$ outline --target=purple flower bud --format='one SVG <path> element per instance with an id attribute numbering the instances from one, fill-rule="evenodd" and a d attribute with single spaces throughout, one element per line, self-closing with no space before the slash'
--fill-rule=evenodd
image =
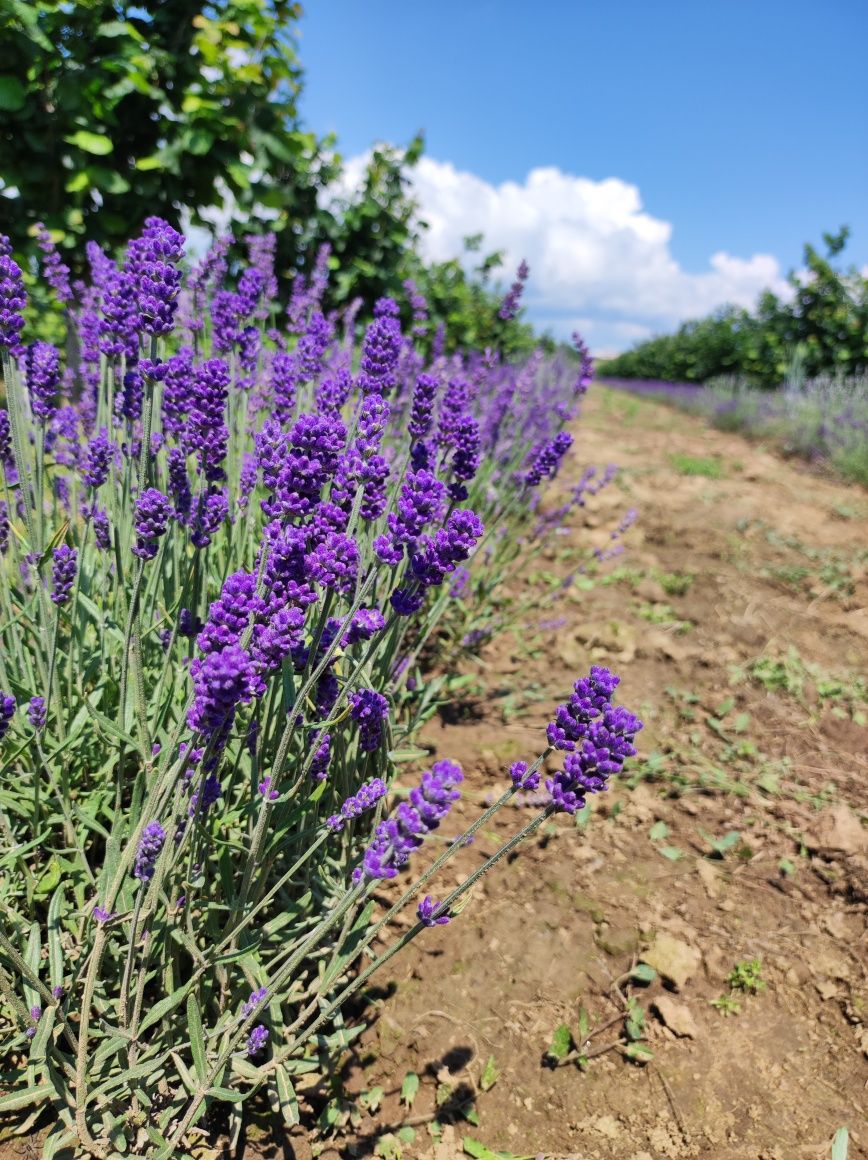
<path id="1" fill-rule="evenodd" d="M 73 583 L 76 575 L 78 554 L 77 550 L 62 544 L 53 550 L 52 579 L 52 589 L 51 600 L 58 606 L 65 604 L 69 599 Z"/>
<path id="2" fill-rule="evenodd" d="M 251 1030 L 246 1047 L 246 1053 L 248 1057 L 257 1055 L 264 1047 L 269 1037 L 269 1033 L 267 1028 L 261 1024 L 256 1026 Z"/>
<path id="3" fill-rule="evenodd" d="M 242 1016 L 246 1018 L 268 998 L 268 987 L 261 987 L 251 993 L 250 997 L 242 1006 Z"/>
<path id="4" fill-rule="evenodd" d="M 16 709 L 16 701 L 14 696 L 0 692 L 0 741 L 4 737 L 8 730 Z"/>
<path id="5" fill-rule="evenodd" d="M 165 840 L 165 831 L 158 821 L 153 821 L 144 828 L 140 840 L 133 871 L 134 876 L 142 881 L 150 880 L 153 876 L 156 862 Z"/>
<path id="6" fill-rule="evenodd" d="M 27 712 L 28 720 L 32 728 L 37 732 L 42 730 L 46 724 L 47 714 L 45 699 L 39 696 L 35 696 L 30 701 Z"/>
<path id="7" fill-rule="evenodd" d="M 531 792 L 537 789 L 541 779 L 541 775 L 538 769 L 528 774 L 528 766 L 526 762 L 521 761 L 517 761 L 510 767 L 510 775 L 514 786 L 518 789 Z"/>
<path id="8" fill-rule="evenodd" d="M 428 927 L 432 927 L 436 925 L 447 925 L 450 921 L 450 916 L 445 913 L 438 913 L 443 904 L 432 900 L 430 896 L 426 896 L 419 904 L 417 908 L 417 914 L 419 921 Z"/>
<path id="9" fill-rule="evenodd" d="M 26 381 L 33 415 L 42 424 L 51 419 L 55 412 L 58 391 L 60 384 L 60 356 L 56 348 L 47 342 L 38 341 L 28 346 L 24 360 Z"/>
<path id="10" fill-rule="evenodd" d="M 339 814 L 330 816 L 327 820 L 327 824 L 332 831 L 337 832 L 343 829 L 345 822 L 353 819 L 374 806 L 387 792 L 387 786 L 381 778 L 374 778 L 362 785 L 355 794 L 347 798 L 341 805 Z"/>
<path id="11" fill-rule="evenodd" d="M 0 235 L 0 346 L 8 347 L 14 355 L 19 350 L 19 335 L 24 326 L 23 312 L 27 303 L 27 297 L 24 287 L 21 269 L 9 254 L 8 238 L 4 235 Z"/>
<path id="12" fill-rule="evenodd" d="M 148 488 L 139 497 L 136 503 L 134 528 L 137 538 L 136 542 L 132 549 L 133 554 L 144 561 L 152 560 L 157 554 L 159 540 L 166 532 L 173 510 L 170 500 L 156 488 Z"/>
<path id="13" fill-rule="evenodd" d="M 383 726 L 389 715 L 388 703 L 385 697 L 371 689 L 363 689 L 350 695 L 350 716 L 359 726 L 359 739 L 361 751 L 372 752 L 381 746 Z"/>

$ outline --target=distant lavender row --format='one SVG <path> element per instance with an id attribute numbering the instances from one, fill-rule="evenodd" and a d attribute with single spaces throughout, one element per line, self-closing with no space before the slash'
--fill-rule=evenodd
<path id="1" fill-rule="evenodd" d="M 717 427 L 778 440 L 786 452 L 798 455 L 812 462 L 827 465 L 854 482 L 868 484 L 868 377 L 838 378 L 825 377 L 784 385 L 774 392 L 751 389 L 738 379 L 725 380 L 704 386 L 648 380 L 606 380 L 603 385 L 668 404 L 707 418 Z"/>

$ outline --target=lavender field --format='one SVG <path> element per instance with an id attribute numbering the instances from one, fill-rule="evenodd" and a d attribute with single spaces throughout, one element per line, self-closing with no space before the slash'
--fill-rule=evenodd
<path id="1" fill-rule="evenodd" d="M 629 379 L 602 379 L 606 386 L 656 400 L 703 417 L 720 430 L 740 431 L 752 437 L 770 440 L 785 453 L 798 456 L 817 466 L 827 468 L 847 480 L 868 486 L 868 377 L 842 378 L 822 377 L 785 385 L 775 391 L 752 389 L 736 378 L 703 385 Z"/>

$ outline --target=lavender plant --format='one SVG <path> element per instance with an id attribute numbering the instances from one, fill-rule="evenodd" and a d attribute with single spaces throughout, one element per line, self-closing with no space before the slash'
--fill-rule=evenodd
<path id="1" fill-rule="evenodd" d="M 271 246 L 254 241 L 249 263 L 227 287 L 225 241 L 185 273 L 182 237 L 163 221 L 150 218 L 119 264 L 89 246 L 90 281 L 68 294 L 46 240 L 46 279 L 73 321 L 69 363 L 50 343 L 26 341 L 22 272 L 0 243 L 0 340 L 7 409 L 0 411 L 3 492 L 0 585 L 0 861 L 0 1019 L 4 1028 L 1 1112 L 25 1112 L 24 1131 L 45 1111 L 53 1124 L 43 1155 L 73 1143 L 96 1158 L 129 1152 L 161 1160 L 188 1155 L 189 1131 L 213 1103 L 229 1103 L 237 1131 L 244 1101 L 263 1086 L 288 1124 L 298 1119 L 293 1076 L 316 1069 L 360 1031 L 344 1025 L 341 1010 L 375 970 L 431 926 L 448 924 L 476 880 L 555 812 L 573 813 L 623 767 L 642 722 L 612 701 L 619 678 L 594 667 L 548 727 L 547 745 L 533 763 L 512 766 L 502 797 L 435 857 L 414 858 L 422 846 L 434 847 L 464 778 L 457 763 L 439 760 L 402 796 L 396 769 L 421 757 L 413 736 L 434 702 L 416 658 L 446 616 L 460 568 L 494 576 L 474 593 L 482 613 L 514 541 L 501 530 L 538 525 L 537 488 L 559 469 L 571 439 L 564 430 L 591 378 L 586 351 L 579 367 L 504 364 L 494 351 L 425 361 L 402 331 L 398 304 L 383 299 L 358 344 L 352 318 L 322 314 L 325 259 L 309 283 L 297 282 L 285 318 L 277 307 Z M 540 810 L 501 850 L 443 898 L 420 897 L 416 923 L 378 953 L 371 945 L 473 833 L 517 792 L 535 790 L 559 750 Z M 415 875 L 384 914 L 373 893 L 409 868 Z M 409 306 L 416 338 L 425 325 L 424 301 L 413 286 Z"/>

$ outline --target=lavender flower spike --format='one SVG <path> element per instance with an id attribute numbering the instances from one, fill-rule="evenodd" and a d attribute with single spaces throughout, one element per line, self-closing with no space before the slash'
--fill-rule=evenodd
<path id="1" fill-rule="evenodd" d="M 24 288 L 22 272 L 20 268 L 7 252 L 8 238 L 0 233 L 0 347 L 8 347 L 14 355 L 19 349 L 19 335 L 24 326 L 23 312 L 27 303 L 27 295 Z"/>
<path id="2" fill-rule="evenodd" d="M 593 666 L 588 677 L 576 682 L 575 691 L 568 704 L 560 706 L 555 721 L 549 727 L 549 742 L 556 748 L 568 750 L 563 769 L 546 782 L 552 805 L 557 809 L 571 814 L 584 807 L 586 794 L 605 791 L 610 775 L 619 773 L 625 761 L 636 753 L 632 743 L 636 735 L 643 727 L 643 723 L 625 708 L 610 703 L 619 679 L 606 668 Z"/>
<path id="3" fill-rule="evenodd" d="M 16 708 L 16 700 L 13 695 L 0 692 L 0 741 L 4 737 L 8 730 Z"/>
<path id="4" fill-rule="evenodd" d="M 165 831 L 158 821 L 153 821 L 143 830 L 140 840 L 133 872 L 134 876 L 142 881 L 150 880 L 153 875 L 157 859 L 165 840 Z"/>
<path id="5" fill-rule="evenodd" d="M 362 785 L 355 793 L 344 801 L 340 809 L 340 814 L 330 816 L 327 820 L 327 824 L 332 831 L 337 832 L 343 829 L 345 822 L 351 820 L 372 807 L 387 793 L 387 786 L 381 778 L 374 778 Z"/>
<path id="6" fill-rule="evenodd" d="M 52 589 L 51 600 L 58 606 L 65 604 L 69 599 L 76 573 L 78 556 L 77 550 L 62 544 L 53 551 L 52 580 Z"/>
<path id="7" fill-rule="evenodd" d="M 426 895 L 424 899 L 420 902 L 417 908 L 417 917 L 425 926 L 430 927 L 437 925 L 447 925 L 450 921 L 450 916 L 446 913 L 438 913 L 443 905 Z"/>

